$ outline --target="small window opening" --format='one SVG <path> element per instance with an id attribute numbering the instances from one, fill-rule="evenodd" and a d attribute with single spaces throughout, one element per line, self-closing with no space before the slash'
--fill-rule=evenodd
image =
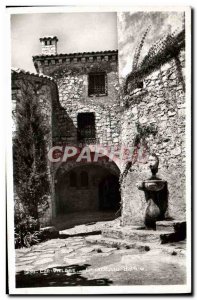
<path id="1" fill-rule="evenodd" d="M 94 113 L 79 113 L 77 117 L 78 131 L 78 140 L 86 142 L 84 141 L 91 139 L 95 139 L 96 134 L 95 125 L 95 118 Z"/>
<path id="2" fill-rule="evenodd" d="M 102 73 L 95 73 L 89 74 L 88 94 L 89 96 L 94 95 L 101 95 L 106 94 L 106 75 L 103 71 Z"/>
<path id="3" fill-rule="evenodd" d="M 137 88 L 141 88 L 139 89 L 143 88 L 143 81 L 139 81 L 141 82 L 137 82 Z"/>

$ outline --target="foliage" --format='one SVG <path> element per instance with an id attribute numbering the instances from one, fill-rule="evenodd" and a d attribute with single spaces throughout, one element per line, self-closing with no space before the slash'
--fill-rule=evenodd
<path id="1" fill-rule="evenodd" d="M 183 31 L 182 34 L 175 35 L 175 32 L 171 34 L 168 34 L 162 38 L 152 45 L 147 54 L 144 58 L 141 64 L 141 67 L 144 68 L 152 64 L 152 65 L 161 64 L 162 61 L 169 57 L 172 57 L 178 54 L 179 49 L 178 46 L 183 43 L 182 42 L 182 38 L 180 41 L 180 37 L 183 35 Z"/>
<path id="2" fill-rule="evenodd" d="M 130 84 L 130 90 L 132 90 L 136 88 L 137 82 L 138 82 L 145 76 L 149 74 L 153 71 L 157 69 L 162 65 L 169 61 L 173 58 L 177 57 L 177 56 L 181 49 L 185 47 L 185 30 L 180 31 L 177 35 L 176 32 L 170 35 L 169 34 L 155 43 L 149 50 L 147 54 L 144 58 L 141 63 L 136 70 L 132 71 L 127 77 L 125 81 L 124 88 L 124 93 L 127 94 L 128 92 L 128 84 Z"/>
<path id="3" fill-rule="evenodd" d="M 152 125 L 146 125 L 148 126 L 142 125 L 138 122 L 136 124 L 137 132 L 138 132 L 135 138 L 134 142 L 134 146 L 136 146 L 141 142 L 139 141 L 145 142 L 146 137 L 147 137 L 152 134 L 154 137 L 157 133 L 158 132 L 156 127 Z"/>
<path id="4" fill-rule="evenodd" d="M 142 37 L 140 42 L 139 45 L 137 45 L 134 56 L 132 69 L 133 71 L 137 70 L 138 66 L 138 64 L 142 48 L 144 44 L 145 39 L 151 27 L 150 25 L 149 25 L 146 30 Z"/>
<path id="5" fill-rule="evenodd" d="M 37 220 L 36 220 L 28 214 L 26 213 L 24 208 L 22 204 L 20 202 L 18 198 L 16 201 L 15 199 L 15 246 L 16 248 L 25 247 L 30 247 L 30 246 L 39 242 L 39 234 Z"/>
<path id="6" fill-rule="evenodd" d="M 22 82 L 20 88 L 21 92 L 21 96 L 17 103 L 16 110 L 16 121 L 17 127 L 16 134 L 13 141 L 13 151 L 14 173 L 14 183 L 17 197 L 19 199 L 24 211 L 16 212 L 15 218 L 16 232 L 16 239 L 18 244 L 23 243 L 28 245 L 36 240 L 36 235 L 35 228 L 39 228 L 39 215 L 40 217 L 39 207 L 41 206 L 47 209 L 48 205 L 48 197 L 50 190 L 49 180 L 47 174 L 48 170 L 47 165 L 47 152 L 45 136 L 48 132 L 44 123 L 43 122 L 38 103 L 38 92 L 36 87 L 26 79 L 26 80 Z M 23 236 L 23 230 L 26 237 Z"/>

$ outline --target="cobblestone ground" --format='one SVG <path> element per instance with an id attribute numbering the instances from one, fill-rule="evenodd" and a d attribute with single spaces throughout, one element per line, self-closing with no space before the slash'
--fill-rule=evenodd
<path id="1" fill-rule="evenodd" d="M 60 286 L 87 285 L 105 285 L 160 284 L 185 284 L 185 265 L 184 244 L 179 242 L 173 245 L 167 246 L 168 251 L 163 251 L 166 249 L 154 249 L 147 252 L 136 249 L 120 249 L 104 246 L 88 244 L 83 236 L 74 236 L 69 238 L 59 239 L 54 239 L 43 242 L 30 248 L 16 249 L 16 287 L 23 287 Z"/>

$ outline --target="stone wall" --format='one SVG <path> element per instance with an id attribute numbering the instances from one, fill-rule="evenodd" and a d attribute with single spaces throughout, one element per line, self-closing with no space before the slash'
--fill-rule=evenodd
<path id="1" fill-rule="evenodd" d="M 139 126 L 148 132 L 144 138 L 142 135 L 140 141 L 141 147 L 147 145 L 147 157 L 150 152 L 156 153 L 159 157 L 160 162 L 158 176 L 162 179 L 168 181 L 168 210 L 165 216 L 177 219 L 184 219 L 186 207 L 185 200 L 185 80 L 184 76 L 185 58 L 185 53 L 182 49 L 178 56 L 165 63 L 156 70 L 145 76 L 140 79 L 143 84 L 143 88 L 138 88 L 130 91 L 124 98 L 125 110 L 121 118 L 121 141 L 130 147 L 134 146 L 137 135 L 139 139 Z M 123 207 L 122 214 L 122 219 L 123 225 L 130 224 L 137 224 L 142 225 L 144 218 L 146 205 L 143 191 L 139 191 L 136 186 L 136 182 L 150 178 L 151 173 L 146 163 L 135 162 L 123 180 L 122 189 L 122 203 Z"/>
<path id="2" fill-rule="evenodd" d="M 43 58 L 37 57 L 34 58 L 34 63 L 38 71 L 53 77 L 57 84 L 59 93 L 59 102 L 61 104 L 54 109 L 53 129 L 53 141 L 54 145 L 70 144 L 75 145 L 78 143 L 77 138 L 77 114 L 91 112 L 95 114 L 96 136 L 96 143 L 101 144 L 105 146 L 110 145 L 118 145 L 119 143 L 120 128 L 119 97 L 118 93 L 119 89 L 118 71 L 117 52 L 113 51 L 113 53 L 109 55 L 105 54 L 102 55 L 98 54 L 90 55 L 86 57 L 79 57 L 79 55 L 69 55 L 57 60 L 56 57 L 46 57 L 43 63 Z M 88 96 L 88 74 L 92 72 L 102 72 L 106 72 L 107 95 L 101 96 Z"/>
<path id="3" fill-rule="evenodd" d="M 65 109 L 69 118 L 72 122 L 67 130 L 68 137 L 67 141 L 71 143 L 76 144 L 77 140 L 77 115 L 80 113 L 93 112 L 95 116 L 96 134 L 96 139 L 98 144 L 111 145 L 112 143 L 117 144 L 119 143 L 119 138 L 118 140 L 120 130 L 119 127 L 119 121 L 117 117 L 117 113 L 119 106 L 117 100 L 117 93 L 115 88 L 117 84 L 117 79 L 118 77 L 116 72 L 112 72 L 108 74 L 108 96 L 98 97 L 87 97 L 87 75 L 68 75 L 62 78 L 57 79 L 57 84 L 59 88 L 59 94 L 61 107 Z M 55 136 L 53 141 L 59 142 Z M 59 120 L 59 124 L 62 128 L 62 125 Z"/>
<path id="4" fill-rule="evenodd" d="M 78 139 L 77 131 L 78 131 L 77 117 L 79 113 L 93 113 L 95 117 L 95 121 L 96 139 L 90 143 L 113 147 L 118 146 L 120 142 L 120 117 L 119 84 L 118 70 L 117 51 L 106 52 L 104 53 L 86 53 L 82 55 L 78 54 L 69 54 L 53 56 L 38 57 L 34 58 L 34 63 L 38 72 L 52 76 L 57 84 L 59 95 L 59 102 L 53 102 L 52 124 L 53 142 L 54 146 L 72 145 L 82 147 L 81 143 Z M 62 179 L 58 176 L 54 176 L 56 190 L 55 194 L 56 212 L 61 214 L 62 209 L 58 210 L 59 206 L 63 208 L 65 213 L 67 213 L 83 209 L 86 210 L 94 210 L 98 209 L 98 187 L 91 184 L 88 189 L 70 188 L 67 185 L 68 172 L 64 171 L 64 175 Z M 88 74 L 104 72 L 106 79 L 106 95 L 89 95 L 88 90 Z M 69 167 L 69 162 L 65 163 L 54 163 L 53 168 L 54 172 L 60 172 L 64 166 Z M 98 168 L 106 177 L 114 163 L 109 163 L 105 169 Z M 90 166 L 90 177 L 94 177 L 95 169 L 93 162 Z M 79 167 L 79 163 L 75 163 L 72 168 Z"/>
<path id="5" fill-rule="evenodd" d="M 182 39 L 179 47 L 174 54 L 161 62 L 155 67 L 146 68 L 146 72 L 141 72 L 136 86 L 132 81 L 132 76 L 127 78 L 127 94 L 120 98 L 119 73 L 117 57 L 117 52 L 107 53 L 90 53 L 43 56 L 35 56 L 33 60 L 37 71 L 53 77 L 57 84 L 59 95 L 59 101 L 52 101 L 52 135 L 53 145 L 60 145 L 69 144 L 78 146 L 77 133 L 77 117 L 79 113 L 93 112 L 95 116 L 96 134 L 95 143 L 107 146 L 117 146 L 121 144 L 130 149 L 132 155 L 133 147 L 137 147 L 136 140 L 141 150 L 146 148 L 145 158 L 140 162 L 135 160 L 128 173 L 124 173 L 125 161 L 120 162 L 119 166 L 123 175 L 121 184 L 122 208 L 122 225 L 135 224 L 143 225 L 146 205 L 143 192 L 139 191 L 136 186 L 137 182 L 150 177 L 150 171 L 147 167 L 146 160 L 149 153 L 153 152 L 158 155 L 160 162 L 158 176 L 168 182 L 168 209 L 166 213 L 166 218 L 184 218 L 185 214 L 185 91 L 184 65 L 185 61 L 184 44 Z M 105 72 L 107 79 L 107 96 L 88 96 L 88 75 L 92 72 L 101 72 Z M 169 21 L 170 14 L 164 14 L 163 19 L 163 27 L 159 37 L 168 32 L 166 25 Z M 183 24 L 183 14 L 181 13 L 176 16 L 181 28 Z M 154 19 L 158 16 L 150 14 L 150 18 Z M 62 167 L 55 165 L 54 170 Z M 150 40 L 148 44 L 150 46 L 154 41 Z M 72 198 L 70 191 L 65 191 Z M 119 47 L 124 46 L 120 40 Z M 88 202 L 88 196 L 83 198 Z M 161 52 L 155 52 L 156 56 Z"/>

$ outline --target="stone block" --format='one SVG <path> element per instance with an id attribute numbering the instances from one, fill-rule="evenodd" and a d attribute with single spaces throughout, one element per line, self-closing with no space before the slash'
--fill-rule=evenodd
<path id="1" fill-rule="evenodd" d="M 121 248 L 130 249 L 134 249 L 141 252 L 145 251 L 149 251 L 151 247 L 149 246 L 151 245 L 146 243 L 144 244 L 137 242 L 130 242 L 126 240 L 112 238 L 106 237 L 101 236 L 103 235 L 94 235 L 96 236 L 92 236 L 86 237 L 86 242 L 92 244 L 96 245 L 95 244 L 103 246 L 111 247 L 121 249 Z M 99 247 L 100 250 L 101 248 L 101 252 L 106 252 L 106 250 L 102 250 L 102 247 Z M 110 247 L 109 249 L 111 249 Z"/>
<path id="2" fill-rule="evenodd" d="M 157 221 L 156 224 L 156 230 L 158 231 L 162 231 L 177 232 L 181 231 L 186 234 L 186 223 L 185 221 L 173 220 L 167 221 L 169 220 L 166 220 L 162 221 Z"/>
<path id="3" fill-rule="evenodd" d="M 164 241 L 165 237 L 167 237 L 166 239 L 172 238 L 171 237 L 172 232 L 170 231 L 159 231 L 140 229 L 138 225 L 139 229 L 135 229 L 138 227 L 134 226 L 126 226 L 121 228 L 105 229 L 102 232 L 102 236 L 104 237 L 118 239 L 122 239 L 130 242 L 155 243 L 161 243 Z"/>
<path id="4" fill-rule="evenodd" d="M 59 231 L 53 226 L 50 226 L 46 227 L 40 228 L 41 235 L 41 239 L 45 240 L 46 239 L 50 239 L 57 238 L 59 235 Z"/>

